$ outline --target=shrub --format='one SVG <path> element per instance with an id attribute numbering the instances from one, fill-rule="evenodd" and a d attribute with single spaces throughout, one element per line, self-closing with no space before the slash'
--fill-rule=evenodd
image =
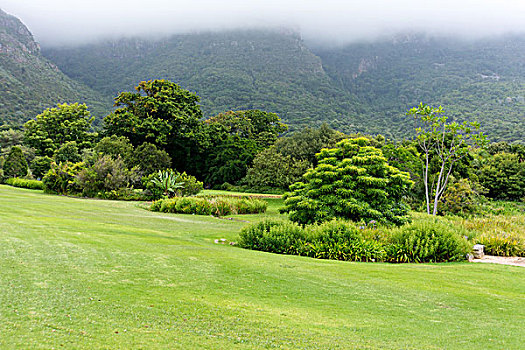
<path id="1" fill-rule="evenodd" d="M 393 262 L 443 262 L 464 260 L 471 247 L 465 238 L 457 233 L 458 228 L 439 222 L 417 222 L 401 227 L 394 231 L 390 242 L 395 245 L 396 250 L 394 256 L 389 256 L 389 260 Z M 402 261 L 396 261 L 396 257 L 402 257 Z M 388 253 L 394 253 L 392 250 Z"/>
<path id="2" fill-rule="evenodd" d="M 44 191 L 49 193 L 66 194 L 73 194 L 81 192 L 82 190 L 77 184 L 75 180 L 77 175 L 84 169 L 84 163 L 72 163 L 68 162 L 57 164 L 53 162 L 50 169 L 46 174 L 42 180 L 44 187 Z"/>
<path id="3" fill-rule="evenodd" d="M 267 207 L 267 202 L 254 198 L 242 198 L 226 197 L 212 196 L 210 197 L 176 197 L 163 199 L 155 201 L 150 205 L 150 210 L 171 213 L 224 216 L 232 214 L 250 214 L 261 213 L 265 211 Z"/>
<path id="4" fill-rule="evenodd" d="M 130 187 L 140 178 L 136 168 L 130 170 L 126 168 L 124 161 L 119 156 L 115 159 L 108 155 L 103 155 L 91 166 L 80 171 L 76 177 L 76 183 L 81 189 L 83 195 L 93 197 L 100 196 L 99 193 L 103 194 L 107 192 L 118 191 Z"/>
<path id="5" fill-rule="evenodd" d="M 218 216 L 225 216 L 230 214 L 233 212 L 232 207 L 232 200 L 228 198 L 224 197 L 215 197 L 210 199 L 211 209 L 213 215 Z"/>
<path id="6" fill-rule="evenodd" d="M 23 188 L 41 190 L 44 188 L 43 183 L 42 181 L 26 179 L 16 178 L 10 178 L 6 180 L 6 184 L 10 185 L 10 186 Z"/>
<path id="7" fill-rule="evenodd" d="M 338 220 L 334 220 L 320 225 L 315 225 L 307 226 L 306 230 L 309 234 L 309 248 L 306 255 L 317 258 L 328 259 L 352 261 L 380 261 L 384 259 L 384 250 L 382 244 L 377 241 L 364 239 L 359 229 L 351 223 Z"/>
<path id="8" fill-rule="evenodd" d="M 317 225 L 302 227 L 295 223 L 287 222 L 266 220 L 249 226 L 243 229 L 240 234 L 239 246 L 244 248 L 275 253 L 299 255 L 323 259 L 327 259 L 351 261 L 382 261 L 386 254 L 382 243 L 378 241 L 366 240 L 360 234 L 359 229 L 351 223 L 336 220 Z"/>
<path id="9" fill-rule="evenodd" d="M 479 243 L 485 246 L 484 249 L 485 254 L 493 255 L 498 256 L 514 256 L 525 257 L 525 240 L 517 235 L 511 235 L 505 232 L 496 233 L 481 235 L 475 239 L 477 243 Z"/>
<path id="10" fill-rule="evenodd" d="M 296 223 L 279 221 L 265 220 L 249 226 L 243 229 L 240 234 L 239 246 L 243 248 L 268 252 L 286 254 L 297 254 L 303 251 L 304 242 L 306 239 L 306 234 L 303 228 Z"/>
<path id="11" fill-rule="evenodd" d="M 461 216 L 467 216 L 475 214 L 479 212 L 480 198 L 481 194 L 479 189 L 474 189 L 472 183 L 467 179 L 462 179 L 459 181 L 454 183 L 449 186 L 440 200 L 439 212 L 443 215 L 451 214 Z"/>
<path id="12" fill-rule="evenodd" d="M 369 229 L 363 229 L 350 222 L 338 220 L 333 220 L 319 225 L 315 224 L 302 227 L 292 222 L 272 221 L 267 220 L 245 227 L 241 232 L 239 238 L 239 246 L 244 248 L 275 253 L 300 255 L 316 258 L 350 261 L 427 262 L 441 262 L 463 260 L 470 250 L 470 246 L 465 239 L 454 232 L 454 228 L 441 223 L 430 223 L 426 222 L 408 225 L 394 230 L 382 228 L 386 233 L 378 233 L 379 239 L 373 238 Z"/>
<path id="13" fill-rule="evenodd" d="M 48 172 L 51 167 L 51 163 L 53 162 L 52 158 L 45 156 L 38 156 L 33 159 L 33 160 L 30 167 L 34 176 L 37 178 L 43 178 L 44 175 Z"/>
<path id="14" fill-rule="evenodd" d="M 181 173 L 176 172 L 170 169 L 151 174 L 142 178 L 142 183 L 144 187 L 148 192 L 152 199 L 158 199 L 164 196 L 170 197 L 177 196 L 189 196 L 197 194 L 203 189 L 203 183 L 199 181 L 193 176 L 189 175 L 185 172 Z"/>
<path id="15" fill-rule="evenodd" d="M 23 153 L 21 148 L 17 146 L 13 146 L 5 160 L 3 168 L 4 176 L 8 178 L 11 177 L 22 177 L 27 175 L 28 169 L 28 165 L 25 157 Z"/>

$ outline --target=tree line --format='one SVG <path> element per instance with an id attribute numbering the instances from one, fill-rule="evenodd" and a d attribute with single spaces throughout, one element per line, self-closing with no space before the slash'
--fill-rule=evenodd
<path id="1" fill-rule="evenodd" d="M 115 110 L 104 118 L 104 128 L 99 133 L 92 131 L 93 118 L 84 104 L 60 104 L 46 110 L 25 124 L 23 130 L 5 129 L 0 132 L 0 178 L 16 177 L 51 178 L 61 183 L 53 185 L 65 193 L 73 192 L 91 196 L 107 196 L 107 192 L 137 193 L 129 190 L 147 189 L 149 181 L 159 170 L 172 169 L 195 182 L 202 181 L 205 187 L 274 192 L 284 192 L 294 183 L 302 182 L 304 186 L 294 184 L 292 191 L 300 192 L 309 186 L 305 178 L 326 177 L 322 170 L 338 153 L 337 148 L 350 146 L 341 140 L 365 138 L 365 144 L 377 151 L 367 150 L 367 156 L 375 160 L 371 166 L 378 178 L 397 173 L 386 167 L 394 167 L 406 174 L 406 191 L 394 194 L 374 192 L 378 197 L 405 201 L 416 209 L 430 209 L 429 197 L 433 198 L 433 213 L 441 212 L 468 213 L 476 210 L 476 202 L 486 197 L 509 200 L 520 200 L 525 197 L 525 146 L 501 142 L 488 145 L 472 136 L 473 143 L 468 143 L 468 135 L 479 137 L 474 124 L 446 124 L 446 119 L 440 119 L 443 111 L 422 105 L 411 111 L 411 115 L 431 129 L 415 128 L 415 139 L 394 142 L 380 135 L 346 135 L 325 125 L 315 128 L 305 128 L 285 135 L 287 127 L 276 114 L 259 110 L 227 111 L 205 119 L 199 104 L 199 97 L 168 80 L 141 81 L 134 92 L 122 92 L 115 99 Z M 392 209 L 392 217 L 400 217 L 396 211 Z M 426 148 L 431 143 L 435 144 L 435 148 Z M 361 196 L 370 197 L 365 191 Z M 472 148 L 474 144 L 484 147 Z M 364 183 L 363 188 L 372 188 Z"/>

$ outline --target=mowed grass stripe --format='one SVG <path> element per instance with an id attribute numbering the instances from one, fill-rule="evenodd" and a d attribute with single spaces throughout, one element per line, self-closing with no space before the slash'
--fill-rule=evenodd
<path id="1" fill-rule="evenodd" d="M 80 199 L 46 195 L 39 192 L 0 186 L 0 348 L 111 348 L 248 348 L 367 349 L 463 349 L 475 347 L 481 338 L 486 349 L 519 348 L 525 341 L 522 330 L 525 306 L 525 271 L 519 267 L 460 263 L 455 264 L 394 265 L 338 262 L 256 252 L 212 243 L 217 238 L 235 239 L 244 222 L 189 215 L 171 215 L 149 212 L 132 203 Z M 272 198 L 269 215 L 279 215 L 271 207 L 279 204 Z M 261 217 L 250 216 L 248 222 Z"/>

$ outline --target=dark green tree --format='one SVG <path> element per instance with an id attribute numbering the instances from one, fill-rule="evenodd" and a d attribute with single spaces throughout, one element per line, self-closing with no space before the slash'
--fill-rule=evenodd
<path id="1" fill-rule="evenodd" d="M 285 207 L 280 211 L 290 213 L 290 219 L 301 224 L 308 224 L 330 220 L 334 218 L 344 218 L 356 221 L 368 222 L 372 220 L 383 223 L 400 225 L 409 221 L 408 212 L 408 206 L 402 201 L 413 182 L 409 179 L 409 175 L 388 164 L 380 149 L 372 147 L 370 139 L 362 138 L 341 140 L 334 149 L 323 149 L 318 155 L 318 165 L 304 174 L 304 182 L 298 182 L 289 187 L 291 192 L 285 194 Z"/>
<path id="2" fill-rule="evenodd" d="M 49 157 L 45 156 L 36 156 L 31 163 L 30 168 L 34 177 L 39 178 L 43 178 L 44 175 L 50 170 L 53 159 Z"/>
<path id="3" fill-rule="evenodd" d="M 133 153 L 131 164 L 133 166 L 138 166 L 145 176 L 161 170 L 167 169 L 171 167 L 171 159 L 167 152 L 161 149 L 159 149 L 153 144 L 146 142 L 141 145 L 137 147 Z"/>
<path id="4" fill-rule="evenodd" d="M 281 122 L 279 117 L 275 114 L 257 110 L 248 110 L 246 111 L 229 111 L 210 118 L 205 121 L 204 129 L 206 142 L 203 157 L 205 165 L 201 175 L 207 183 L 216 184 L 221 184 L 225 182 L 235 183 L 244 177 L 256 154 L 273 144 L 277 139 L 278 135 L 286 130 L 287 126 Z"/>
<path id="5" fill-rule="evenodd" d="M 25 129 L 25 143 L 29 146 L 35 148 L 38 156 L 53 156 L 54 152 L 64 144 L 71 141 L 75 141 L 80 149 L 90 147 L 95 135 L 89 132 L 92 123 L 94 119 L 91 117 L 86 105 L 76 103 L 71 105 L 65 104 L 58 104 L 56 108 L 50 108 L 45 110 L 34 119 L 29 121 L 24 125 Z"/>
<path id="6" fill-rule="evenodd" d="M 285 156 L 289 156 L 298 160 L 305 160 L 314 165 L 316 164 L 317 160 L 315 156 L 322 148 L 331 148 L 335 147 L 336 143 L 345 138 L 344 134 L 331 128 L 325 123 L 318 128 L 314 128 L 306 127 L 288 136 L 282 137 L 277 140 L 275 144 L 277 150 Z"/>
<path id="7" fill-rule="evenodd" d="M 122 92 L 115 98 L 115 104 L 118 108 L 104 119 L 105 135 L 111 135 L 124 136 L 128 138 L 133 146 L 137 147 L 145 142 L 155 144 L 158 148 L 166 150 L 173 160 L 174 166 L 178 169 L 187 169 L 191 166 L 199 146 L 198 135 L 200 133 L 202 113 L 199 103 L 199 98 L 196 94 L 184 89 L 172 82 L 165 80 L 141 81 L 136 88 L 136 92 Z"/>
<path id="8" fill-rule="evenodd" d="M 99 154 L 113 156 L 111 157 L 116 158 L 120 156 L 130 168 L 133 151 L 133 146 L 127 137 L 123 136 L 112 135 L 103 138 L 95 145 L 94 150 L 97 155 Z"/>
<path id="9" fill-rule="evenodd" d="M 77 143 L 77 142 L 73 141 L 69 141 L 61 145 L 54 153 L 53 157 L 55 162 L 59 163 L 64 162 L 69 162 L 76 163 L 81 161 L 81 157 Z"/>
<path id="10" fill-rule="evenodd" d="M 488 190 L 488 196 L 495 199 L 514 200 L 519 200 L 525 197 L 525 161 L 520 161 L 518 154 L 508 153 L 498 153 L 488 159 L 481 169 L 479 176 L 480 183 Z"/>
<path id="11" fill-rule="evenodd" d="M 21 148 L 17 146 L 13 146 L 5 160 L 3 168 L 4 173 L 4 177 L 8 178 L 13 177 L 22 177 L 27 175 L 28 170 L 28 166 L 27 161 L 23 153 Z"/>
<path id="12" fill-rule="evenodd" d="M 286 156 L 278 152 L 274 145 L 257 154 L 253 162 L 252 166 L 248 169 L 247 174 L 243 182 L 255 189 L 272 188 L 276 189 L 287 190 L 290 185 L 301 180 L 302 177 L 310 167 L 312 165 L 306 160 L 298 160 L 290 156 Z"/>

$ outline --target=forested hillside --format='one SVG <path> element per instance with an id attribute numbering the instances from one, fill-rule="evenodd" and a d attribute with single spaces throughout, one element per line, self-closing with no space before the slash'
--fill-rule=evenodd
<path id="1" fill-rule="evenodd" d="M 213 115 L 227 110 L 260 109 L 277 113 L 292 126 L 317 125 L 325 121 L 348 132 L 365 131 L 363 121 L 356 119 L 357 115 L 365 116 L 365 111 L 353 96 L 334 84 L 324 71 L 321 60 L 310 51 L 296 33 L 287 32 L 266 31 L 242 31 L 238 32 L 205 33 L 186 35 L 177 35 L 158 41 L 131 39 L 99 43 L 73 48 L 56 48 L 44 50 L 44 54 L 72 78 L 80 80 L 95 90 L 114 96 L 120 91 L 132 89 L 139 81 L 159 78 L 171 80 L 199 94 L 205 115 Z"/>
<path id="2" fill-rule="evenodd" d="M 337 86 L 349 92 L 371 110 L 366 129 L 373 133 L 384 133 L 391 137 L 406 134 L 413 126 L 406 123 L 405 113 L 408 108 L 421 102 L 444 107 L 449 117 L 460 120 L 477 120 L 492 140 L 524 140 L 525 130 L 525 37 L 514 36 L 469 42 L 449 39 L 440 39 L 407 35 L 391 40 L 372 43 L 353 44 L 342 48 L 320 49 L 313 50 L 322 58 L 324 68 Z"/>
<path id="3" fill-rule="evenodd" d="M 81 83 L 70 78 L 64 74 L 52 63 L 41 55 L 39 46 L 35 41 L 31 33 L 19 19 L 0 10 L 0 84 L 1 88 L 0 99 L 0 123 L 15 124 L 20 124 L 34 117 L 44 109 L 63 102 L 85 102 L 89 104 L 92 112 L 98 116 L 103 116 L 111 105 L 111 99 L 90 89 Z"/>
<path id="4" fill-rule="evenodd" d="M 525 141 L 525 36 L 498 37 L 470 42 L 419 35 L 402 35 L 376 42 L 350 44 L 343 47 L 324 47 L 304 42 L 298 33 L 285 30 L 266 31 L 250 30 L 185 34 L 153 39 L 128 38 L 67 47 L 47 47 L 40 51 L 31 34 L 19 20 L 2 12 L 0 16 L 0 79 L 3 88 L 0 97 L 0 122 L 21 123 L 33 117 L 45 108 L 60 102 L 86 102 L 94 115 L 101 117 L 110 112 L 113 98 L 121 91 L 130 91 L 142 80 L 167 79 L 199 94 L 204 115 L 208 117 L 229 110 L 259 109 L 277 113 L 293 130 L 305 125 L 317 126 L 325 122 L 343 132 L 381 133 L 389 138 L 398 139 L 410 135 L 412 126 L 405 114 L 407 110 L 421 102 L 436 106 L 441 104 L 452 119 L 478 121 L 491 140 Z"/>

